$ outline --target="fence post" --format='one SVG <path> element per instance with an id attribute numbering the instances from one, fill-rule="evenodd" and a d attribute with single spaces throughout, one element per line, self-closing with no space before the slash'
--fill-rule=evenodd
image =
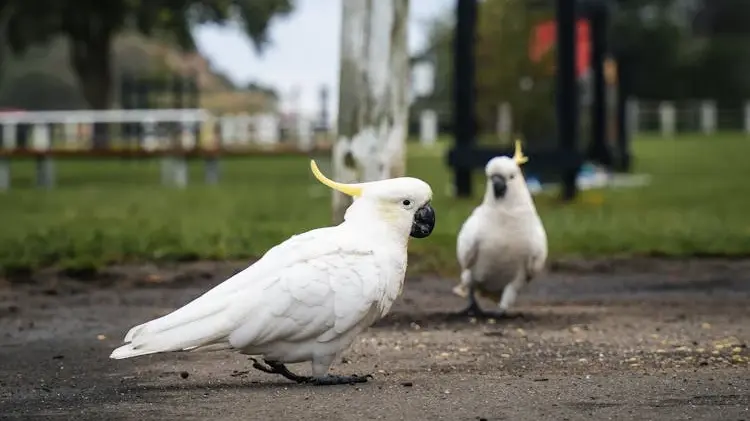
<path id="1" fill-rule="evenodd" d="M 179 153 L 177 154 L 163 157 L 161 161 L 161 172 L 162 184 L 166 186 L 182 188 L 186 187 L 188 183 L 188 171 L 187 160 L 184 154 Z"/>
<path id="2" fill-rule="evenodd" d="M 65 149 L 74 149 L 78 146 L 77 143 L 77 135 L 76 137 L 78 127 L 77 123 L 71 118 L 66 118 L 63 127 L 63 144 Z"/>
<path id="3" fill-rule="evenodd" d="M 0 148 L 9 151 L 11 151 L 15 149 L 17 145 L 16 135 L 17 137 L 16 124 L 12 122 L 8 122 L 3 125 L 2 129 L 3 139 L 3 143 Z M 0 191 L 4 191 L 10 189 L 11 185 L 11 177 L 10 158 L 6 157 L 2 157 L 0 160 Z"/>
<path id="4" fill-rule="evenodd" d="M 424 146 L 431 146 L 435 144 L 437 136 L 437 129 L 438 123 L 437 114 L 434 110 L 426 109 L 421 112 L 420 119 L 420 143 Z"/>
<path id="5" fill-rule="evenodd" d="M 220 125 L 221 135 L 221 141 L 224 146 L 231 145 L 235 143 L 235 120 L 232 115 L 226 114 L 221 117 Z"/>
<path id="6" fill-rule="evenodd" d="M 717 114 L 716 103 L 713 101 L 703 101 L 701 104 L 700 120 L 702 132 L 706 135 L 711 135 L 715 133 L 717 124 Z"/>
<path id="7" fill-rule="evenodd" d="M 659 104 L 659 109 L 660 123 L 661 133 L 663 137 L 673 137 L 675 132 L 676 119 L 676 115 L 675 108 L 673 103 L 668 101 L 664 101 Z"/>
<path id="8" fill-rule="evenodd" d="M 625 123 L 627 128 L 627 135 L 631 138 L 637 135 L 640 131 L 640 110 L 639 103 L 637 99 L 629 99 L 626 104 L 627 110 L 626 109 L 627 121 L 623 123 Z"/>
<path id="9" fill-rule="evenodd" d="M 218 156 L 214 155 L 210 155 L 205 158 L 204 165 L 204 171 L 205 183 L 210 185 L 214 185 L 218 184 L 220 176 L 220 170 Z"/>
<path id="10" fill-rule="evenodd" d="M 216 123 L 213 117 L 209 117 L 201 124 L 201 138 L 202 148 L 210 150 L 212 153 L 204 157 L 204 180 L 206 184 L 213 185 L 218 184 L 220 176 L 219 155 L 221 153 L 220 140 L 216 135 Z"/>
<path id="11" fill-rule="evenodd" d="M 236 136 L 239 144 L 243 146 L 247 146 L 251 140 L 250 127 L 251 118 L 248 113 L 244 112 L 239 114 L 235 116 L 234 124 L 234 128 L 236 132 Z"/>
<path id="12" fill-rule="evenodd" d="M 11 178 L 10 159 L 7 157 L 0 157 L 0 191 L 5 191 L 10 189 L 11 183 Z"/>
<path id="13" fill-rule="evenodd" d="M 258 115 L 257 124 L 257 134 L 259 143 L 266 145 L 277 145 L 279 138 L 278 128 L 279 124 L 278 119 L 276 115 L 268 113 Z"/>
<path id="14" fill-rule="evenodd" d="M 186 187 L 188 183 L 188 170 L 187 159 L 184 154 L 181 154 L 172 158 L 172 182 L 175 187 L 182 188 Z"/>
<path id="15" fill-rule="evenodd" d="M 183 121 L 181 124 L 181 148 L 184 150 L 194 149 L 196 146 L 195 132 L 194 127 L 195 123 L 188 121 Z"/>
<path id="16" fill-rule="evenodd" d="M 143 144 L 143 148 L 148 151 L 152 151 L 158 148 L 158 140 L 156 134 L 156 123 L 152 119 L 148 119 L 142 122 Z"/>
<path id="17" fill-rule="evenodd" d="M 42 153 L 37 157 L 36 164 L 36 172 L 37 186 L 48 189 L 54 187 L 55 183 L 55 166 L 52 158 L 48 153 L 51 145 L 49 133 L 49 128 L 47 124 L 38 123 L 33 126 L 32 131 L 32 149 Z"/>
<path id="18" fill-rule="evenodd" d="M 313 131 L 312 124 L 311 120 L 303 116 L 298 114 L 296 119 L 297 139 L 298 146 L 301 150 L 306 151 L 313 149 L 314 145 Z"/>

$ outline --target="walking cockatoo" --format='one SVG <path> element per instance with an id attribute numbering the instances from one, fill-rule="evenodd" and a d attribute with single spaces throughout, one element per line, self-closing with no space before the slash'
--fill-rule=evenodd
<path id="1" fill-rule="evenodd" d="M 528 159 L 521 153 L 520 142 L 516 142 L 514 157 L 501 156 L 490 159 L 485 168 L 487 183 L 483 201 L 472 213 L 461 228 L 457 240 L 457 255 L 461 270 L 460 283 L 452 290 L 458 295 L 469 299 L 469 305 L 461 314 L 489 317 L 503 317 L 514 302 L 520 289 L 543 271 L 548 251 L 546 233 L 520 168 Z M 499 312 L 485 312 L 479 306 L 476 299 L 476 292 L 497 302 Z"/>
<path id="2" fill-rule="evenodd" d="M 329 368 L 360 332 L 388 313 L 394 301 L 401 293 L 407 264 L 407 248 L 409 237 L 422 238 L 430 236 L 435 224 L 435 213 L 431 206 L 432 190 L 423 180 L 405 177 L 357 184 L 337 183 L 325 177 L 311 160 L 311 171 L 322 184 L 355 198 L 340 225 L 312 230 L 292 237 L 272 248 L 258 261 L 186 305 L 167 315 L 134 327 L 126 334 L 123 345 L 113 351 L 110 358 L 119 359 L 163 352 L 233 350 L 246 355 L 263 358 L 264 364 L 253 358 L 253 367 L 264 372 L 278 374 L 296 382 L 318 384 L 340 384 L 367 381 L 368 376 L 339 376 L 329 374 Z M 300 376 L 290 372 L 284 364 L 310 361 L 312 365 L 312 376 Z"/>

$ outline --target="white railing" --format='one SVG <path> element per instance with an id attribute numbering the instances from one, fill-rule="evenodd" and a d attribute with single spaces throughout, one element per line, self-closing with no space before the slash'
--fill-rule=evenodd
<path id="1" fill-rule="evenodd" d="M 742 108 L 718 108 L 716 102 L 711 100 L 697 101 L 689 101 L 677 103 L 670 101 L 646 101 L 630 100 L 627 104 L 627 128 L 629 133 L 633 135 L 648 133 L 658 134 L 665 138 L 672 138 L 678 133 L 690 133 L 712 135 L 720 131 L 744 132 L 750 136 L 750 100 Z M 419 122 L 420 142 L 425 145 L 433 145 L 437 135 L 438 122 L 437 115 L 433 110 L 426 109 L 421 112 Z M 496 123 L 493 131 L 501 139 L 508 139 L 513 133 L 513 109 L 509 103 L 498 104 Z M 581 117 L 587 117 L 588 107 L 581 106 Z M 614 114 L 614 108 L 607 111 L 609 120 Z"/>
<path id="2" fill-rule="evenodd" d="M 90 150 L 94 125 L 99 123 L 113 124 L 141 126 L 142 130 L 139 136 L 121 129 L 119 133 L 108 132 L 108 137 L 114 146 L 134 146 L 138 149 L 149 152 L 179 149 L 187 150 L 202 149 L 238 149 L 258 147 L 268 148 L 284 143 L 302 151 L 310 151 L 316 147 L 312 122 L 307 118 L 299 117 L 283 120 L 275 113 L 214 115 L 205 109 L 154 109 L 150 110 L 83 110 L 61 111 L 22 111 L 0 112 L 0 133 L 2 137 L 0 144 L 0 190 L 8 189 L 11 183 L 10 160 L 19 149 L 19 130 L 22 126 L 31 132 L 25 138 L 26 144 L 23 150 L 40 153 L 37 158 L 37 181 L 40 186 L 49 188 L 55 185 L 54 153 L 47 154 L 43 152 L 63 150 Z M 164 154 L 162 158 L 162 182 L 168 185 L 187 186 L 187 164 L 184 156 Z M 210 183 L 218 182 L 218 162 L 216 156 L 206 156 L 206 181 Z"/>
<path id="3" fill-rule="evenodd" d="M 296 118 L 283 125 L 278 115 L 272 113 L 256 114 L 231 114 L 216 116 L 203 109 L 156 109 L 154 110 L 106 110 L 96 111 L 84 110 L 62 111 L 0 112 L 0 126 L 2 126 L 2 142 L 0 149 L 11 150 L 17 148 L 17 131 L 19 125 L 30 125 L 32 131 L 30 149 L 37 150 L 46 150 L 54 147 L 55 140 L 65 148 L 88 148 L 83 140 L 91 134 L 91 126 L 97 123 L 116 124 L 141 124 L 144 133 L 142 147 L 147 150 L 155 150 L 175 146 L 172 141 L 158 134 L 158 125 L 163 124 L 179 125 L 181 132 L 180 147 L 189 149 L 199 145 L 195 135 L 197 126 L 201 128 L 200 138 L 214 146 L 233 146 L 274 145 L 283 141 L 287 142 L 291 141 L 302 150 L 308 150 L 314 147 L 313 125 L 308 118 Z M 63 125 L 63 136 L 53 136 L 50 132 L 50 126 Z M 281 131 L 288 132 L 286 139 L 281 139 Z"/>

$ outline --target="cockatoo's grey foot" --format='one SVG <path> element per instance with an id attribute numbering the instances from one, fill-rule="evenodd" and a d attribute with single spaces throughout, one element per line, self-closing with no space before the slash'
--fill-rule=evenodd
<path id="1" fill-rule="evenodd" d="M 313 377 L 309 382 L 314 385 L 339 385 L 348 384 L 363 383 L 367 382 L 369 378 L 373 376 L 369 374 L 364 376 L 352 375 L 347 376 L 343 375 L 328 375 L 320 377 Z"/>
<path id="2" fill-rule="evenodd" d="M 507 313 L 502 311 L 486 311 L 480 308 L 476 302 L 473 302 L 469 304 L 470 305 L 456 314 L 460 316 L 472 317 L 482 319 L 498 319 L 496 320 L 504 319 L 509 317 Z"/>
<path id="3" fill-rule="evenodd" d="M 294 381 L 298 383 L 306 383 L 311 382 L 314 378 L 307 376 L 299 376 L 295 374 L 288 370 L 284 364 L 274 361 L 263 360 L 268 366 L 263 365 L 254 358 L 250 358 L 253 362 L 253 368 L 271 374 L 278 374 L 290 380 Z"/>
<path id="4" fill-rule="evenodd" d="M 483 313 L 483 311 L 476 302 L 475 300 L 470 300 L 469 305 L 464 309 L 458 312 L 457 315 L 462 316 L 473 317 L 477 317 Z"/>
<path id="5" fill-rule="evenodd" d="M 253 368 L 257 369 L 266 373 L 273 374 L 278 374 L 290 380 L 300 383 L 307 383 L 315 385 L 338 385 L 360 383 L 366 383 L 372 375 L 359 376 L 357 375 L 346 376 L 336 375 L 328 375 L 319 377 L 305 376 L 300 376 L 295 374 L 288 370 L 284 364 L 274 361 L 264 360 L 265 366 L 253 358 L 249 358 L 253 361 Z"/>

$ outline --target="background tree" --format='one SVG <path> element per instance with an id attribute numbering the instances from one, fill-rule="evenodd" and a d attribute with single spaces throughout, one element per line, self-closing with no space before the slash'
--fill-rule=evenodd
<path id="1" fill-rule="evenodd" d="M 112 97 L 111 48 L 113 37 L 122 30 L 134 28 L 147 35 L 154 35 L 172 39 L 184 48 L 192 50 L 195 46 L 191 31 L 193 25 L 207 22 L 224 23 L 234 20 L 240 22 L 259 52 L 267 43 L 267 31 L 270 20 L 275 16 L 289 13 L 292 7 L 291 0 L 202 0 L 103 0 L 85 3 L 74 0 L 3 0 L 15 7 L 9 21 L 9 42 L 14 52 L 23 52 L 32 44 L 48 41 L 56 35 L 63 35 L 68 39 L 71 51 L 70 58 L 72 67 L 77 73 L 84 97 L 93 108 L 102 109 L 110 106 Z"/>
<path id="2" fill-rule="evenodd" d="M 292 0 L 103 0 L 82 2 L 75 0 L 0 0 L 0 10 L 10 7 L 12 12 L 8 18 L 8 42 L 14 53 L 21 54 L 34 44 L 46 43 L 58 36 L 67 38 L 70 48 L 70 64 L 76 73 L 83 97 L 93 109 L 105 109 L 111 106 L 113 93 L 112 68 L 112 42 L 116 34 L 126 30 L 136 30 L 146 35 L 172 40 L 185 49 L 195 49 L 191 29 L 194 25 L 211 22 L 222 24 L 233 21 L 240 23 L 259 53 L 267 43 L 267 31 L 270 21 L 276 16 L 285 15 L 292 11 Z"/>

